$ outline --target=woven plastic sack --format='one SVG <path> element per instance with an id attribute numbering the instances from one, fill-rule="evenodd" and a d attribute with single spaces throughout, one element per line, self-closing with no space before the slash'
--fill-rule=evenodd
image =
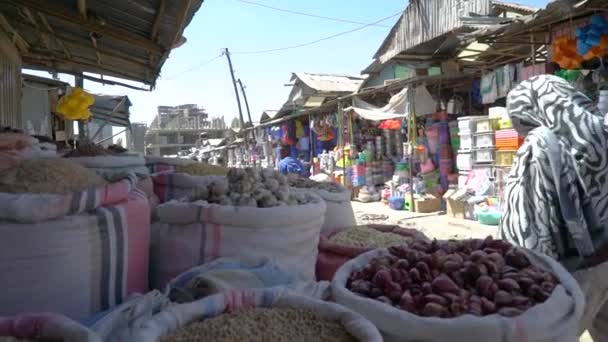
<path id="1" fill-rule="evenodd" d="M 151 174 L 146 166 L 146 162 L 144 156 L 134 155 L 117 155 L 115 156 L 106 156 L 80 157 L 66 158 L 89 169 L 93 170 L 98 174 L 106 179 L 111 180 L 119 179 L 130 173 L 143 177 Z"/>
<path id="2" fill-rule="evenodd" d="M 319 245 L 319 255 L 317 260 L 316 273 L 318 280 L 332 280 L 337 270 L 348 261 L 362 254 L 371 250 L 373 248 L 347 246 L 341 245 L 331 241 L 330 238 L 342 230 L 326 232 L 321 234 Z M 391 225 L 367 225 L 367 227 L 386 233 L 393 233 L 419 240 L 429 240 L 424 234 L 417 230 Z"/>
<path id="3" fill-rule="evenodd" d="M 148 291 L 148 264 L 150 233 L 150 211 L 148 201 L 144 194 L 136 188 L 137 179 L 133 174 L 118 182 L 69 194 L 18 194 L 0 193 L 0 283 L 4 285 L 0 298 L 0 315 L 13 315 L 24 312 L 57 312 L 78 321 L 121 303 L 129 293 Z"/>
<path id="4" fill-rule="evenodd" d="M 457 342 L 479 341 L 528 342 L 578 342 L 578 325 L 583 313 L 585 302 L 584 296 L 575 279 L 558 263 L 549 257 L 531 252 L 527 252 L 531 262 L 537 266 L 550 271 L 557 277 L 560 284 L 554 290 L 550 297 L 544 303 L 534 306 L 519 316 L 508 318 L 496 314 L 483 317 L 468 315 L 448 319 L 431 317 L 421 317 L 374 300 L 354 294 L 345 287 L 349 276 L 353 271 L 361 269 L 375 257 L 389 254 L 386 249 L 379 249 L 363 254 L 348 262 L 339 269 L 332 282 L 332 290 L 335 301 L 361 314 L 375 324 L 382 333 L 386 342 L 399 341 L 419 341 L 438 342 L 447 340 Z"/>
<path id="5" fill-rule="evenodd" d="M 220 180 L 225 179 L 225 176 L 195 176 L 184 173 L 168 172 L 161 172 L 151 175 L 154 185 L 154 191 L 161 203 L 184 198 L 191 196 L 196 188 L 206 186 L 216 180 Z"/>
<path id="6" fill-rule="evenodd" d="M 0 317 L 0 340 L 3 337 L 12 337 L 16 339 L 24 339 L 50 341 L 75 342 L 100 342 L 103 340 L 94 333 L 82 325 L 62 315 L 46 313 L 33 313 L 9 317 Z"/>
<path id="7" fill-rule="evenodd" d="M 351 202 L 351 191 L 344 187 L 341 187 L 342 192 L 331 192 L 322 189 L 308 188 L 304 189 L 298 188 L 294 188 L 300 191 L 307 191 L 317 195 L 323 199 L 326 203 L 327 207 L 322 228 L 322 231 L 327 231 L 350 227 L 356 224 L 356 220 L 353 208 Z"/>
<path id="8" fill-rule="evenodd" d="M 267 257 L 277 262 L 279 266 L 308 280 L 315 280 L 315 265 L 318 253 L 317 246 L 326 208 L 325 202 L 319 199 L 319 202 L 285 207 L 262 208 L 223 206 L 202 201 L 192 202 L 184 202 L 172 201 L 158 206 L 156 212 L 159 221 L 153 225 L 151 250 L 152 256 L 152 273 L 153 287 L 161 289 L 174 277 L 194 267 L 222 257 L 235 258 L 247 261 L 251 258 Z"/>
<path id="9" fill-rule="evenodd" d="M 145 156 L 145 162 L 151 174 L 155 174 L 153 173 L 168 172 L 174 172 L 177 165 L 187 165 L 192 164 L 197 162 L 191 159 L 179 158 L 172 158 L 149 156 Z"/>
<path id="10" fill-rule="evenodd" d="M 230 291 L 211 296 L 195 302 L 170 307 L 154 317 L 141 328 L 134 337 L 133 341 L 157 341 L 159 337 L 169 334 L 191 323 L 207 318 L 213 317 L 226 312 L 232 312 L 259 307 L 292 307 L 313 309 L 326 318 L 340 320 L 348 332 L 360 342 L 382 342 L 382 337 L 374 325 L 360 315 L 342 306 L 295 294 L 283 288 L 269 288 L 267 289 Z"/>

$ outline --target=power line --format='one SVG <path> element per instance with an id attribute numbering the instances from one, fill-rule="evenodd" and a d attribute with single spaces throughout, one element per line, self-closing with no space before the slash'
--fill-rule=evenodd
<path id="1" fill-rule="evenodd" d="M 234 52 L 231 54 L 259 54 L 280 51 L 298 48 L 308 46 L 324 41 L 355 32 L 377 24 L 402 14 L 402 11 L 379 20 L 372 23 L 366 24 L 357 28 L 346 31 L 336 34 L 318 39 L 314 41 L 296 45 L 284 47 L 265 50 L 252 51 Z"/>
<path id="2" fill-rule="evenodd" d="M 224 56 L 224 52 L 221 53 L 221 54 L 200 64 L 193 67 L 187 69 L 171 76 L 166 78 L 161 77 L 161 79 L 166 81 L 174 79 L 186 73 L 202 68 L 207 65 L 219 59 Z"/>
<path id="3" fill-rule="evenodd" d="M 323 19 L 333 21 L 354 24 L 363 25 L 366 23 L 344 19 L 329 17 L 308 13 L 307 13 L 280 8 L 275 7 L 252 1 L 246 0 L 234 0 L 243 3 L 253 5 L 270 9 L 282 12 L 293 14 L 310 17 L 319 19 Z M 385 25 L 376 25 L 378 24 L 372 26 L 390 27 Z"/>

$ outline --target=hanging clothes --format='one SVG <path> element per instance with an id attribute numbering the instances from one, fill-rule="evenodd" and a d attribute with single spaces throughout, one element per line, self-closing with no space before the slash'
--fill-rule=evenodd
<path id="1" fill-rule="evenodd" d="M 498 97 L 498 91 L 497 86 L 496 73 L 493 71 L 489 72 L 482 76 L 480 88 L 480 92 L 482 97 L 482 104 L 491 104 L 495 102 Z"/>

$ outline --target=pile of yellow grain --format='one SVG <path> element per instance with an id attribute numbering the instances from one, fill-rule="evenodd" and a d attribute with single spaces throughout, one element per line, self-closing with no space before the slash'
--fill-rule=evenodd
<path id="1" fill-rule="evenodd" d="M 296 308 L 259 308 L 230 314 L 224 314 L 189 325 L 172 334 L 161 337 L 159 342 L 205 342 L 209 341 L 220 342 L 268 341 L 279 342 L 358 342 L 345 328 L 339 321 L 326 319 L 313 310 Z"/>
<path id="2" fill-rule="evenodd" d="M 185 173 L 196 176 L 219 175 L 226 175 L 229 169 L 221 166 L 214 165 L 203 163 L 192 163 L 194 164 L 182 165 L 176 165 L 176 172 Z"/>
<path id="3" fill-rule="evenodd" d="M 53 193 L 58 194 L 76 192 L 81 191 L 90 187 L 99 186 L 106 183 L 104 179 L 97 175 L 94 171 L 87 169 L 80 165 L 71 161 L 60 158 L 52 158 L 48 159 L 38 159 L 24 160 L 14 167 L 0 172 L 0 192 L 11 193 Z"/>

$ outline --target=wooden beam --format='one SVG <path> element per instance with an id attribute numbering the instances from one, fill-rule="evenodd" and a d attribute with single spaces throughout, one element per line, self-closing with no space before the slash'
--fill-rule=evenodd
<path id="1" fill-rule="evenodd" d="M 86 20 L 87 18 L 87 7 L 86 0 L 78 0 L 77 4 L 78 10 L 78 11 L 82 17 L 82 18 Z"/>
<path id="2" fill-rule="evenodd" d="M 54 30 L 48 21 L 45 15 L 41 13 L 37 13 L 40 18 L 41 21 L 45 28 L 50 32 L 51 36 L 55 39 L 58 44 L 63 50 L 67 58 L 71 60 L 72 56 L 70 52 L 67 48 L 62 40 L 57 37 Z"/>
<path id="3" fill-rule="evenodd" d="M 192 2 L 191 0 L 183 0 L 183 4 L 178 14 L 177 21 L 177 30 L 175 35 L 172 41 L 171 42 L 171 46 L 167 47 L 169 49 L 173 48 L 173 47 L 178 41 L 181 37 L 181 33 L 184 27 L 184 25 L 185 17 L 189 10 L 191 6 Z"/>
<path id="4" fill-rule="evenodd" d="M 72 10 L 59 5 L 53 4 L 52 7 L 44 4 L 39 1 L 31 0 L 15 0 L 15 2 L 45 14 L 81 27 L 87 31 L 97 32 L 97 33 L 121 40 L 149 51 L 152 53 L 161 54 L 165 53 L 167 49 L 160 46 L 154 42 L 148 39 L 124 30 L 102 25 L 90 18 L 86 20 Z"/>
<path id="5" fill-rule="evenodd" d="M 164 12 L 166 4 L 166 0 L 160 0 L 159 6 L 155 16 L 154 21 L 152 27 L 150 38 L 153 41 L 158 42 L 157 39 L 158 34 L 162 17 L 164 14 Z"/>

